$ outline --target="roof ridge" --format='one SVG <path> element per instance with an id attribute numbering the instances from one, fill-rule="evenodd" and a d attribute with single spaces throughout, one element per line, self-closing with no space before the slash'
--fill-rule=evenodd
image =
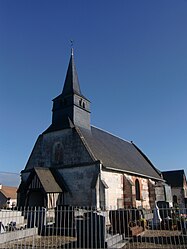
<path id="1" fill-rule="evenodd" d="M 2 185 L 2 189 L 7 188 L 18 188 L 15 186 L 6 186 Z M 0 188 L 0 190 L 1 190 L 1 189 Z"/>
<path id="2" fill-rule="evenodd" d="M 184 172 L 184 169 L 177 169 L 179 170 L 175 169 L 177 170 L 166 170 L 161 172 L 174 172 L 179 171 L 177 172 L 181 171 Z"/>

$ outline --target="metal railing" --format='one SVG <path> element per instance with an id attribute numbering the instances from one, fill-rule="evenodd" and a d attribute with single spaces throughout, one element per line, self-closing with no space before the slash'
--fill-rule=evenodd
<path id="1" fill-rule="evenodd" d="M 39 249 L 66 248 L 153 248 L 187 248 L 187 210 L 174 208 L 159 208 L 157 207 L 153 210 L 131 209 L 118 209 L 112 208 L 104 210 L 97 210 L 94 208 L 60 206 L 56 208 L 48 210 L 45 208 L 29 208 L 9 210 L 0 209 L 0 248 L 16 249 L 31 248 Z"/>

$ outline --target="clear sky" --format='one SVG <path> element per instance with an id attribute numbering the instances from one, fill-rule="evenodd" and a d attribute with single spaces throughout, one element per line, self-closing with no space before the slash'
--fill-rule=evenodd
<path id="1" fill-rule="evenodd" d="M 0 171 L 19 173 L 24 168 L 38 135 L 44 131 L 51 123 L 51 117 L 52 99 L 58 95 L 62 89 L 70 55 L 70 39 L 74 40 L 75 60 L 82 92 L 91 102 L 91 120 L 92 124 L 127 140 L 132 141 L 144 152 L 159 170 L 185 169 L 187 174 L 187 57 L 187 1 L 183 0 L 92 0 L 74 0 L 70 1 L 60 0 L 0 0 L 0 118 Z"/>

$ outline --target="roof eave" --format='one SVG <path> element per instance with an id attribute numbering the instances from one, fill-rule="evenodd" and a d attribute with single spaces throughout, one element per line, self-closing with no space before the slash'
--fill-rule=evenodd
<path id="1" fill-rule="evenodd" d="M 131 143 L 138 151 L 150 165 L 156 172 L 159 176 L 160 174 L 161 179 L 162 178 L 162 174 L 161 171 L 158 170 L 153 164 L 147 156 L 142 152 L 140 148 L 131 141 Z"/>

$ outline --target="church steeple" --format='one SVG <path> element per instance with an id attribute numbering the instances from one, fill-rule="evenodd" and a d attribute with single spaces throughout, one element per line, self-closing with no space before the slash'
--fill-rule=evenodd
<path id="1" fill-rule="evenodd" d="M 53 107 L 52 124 L 47 131 L 51 131 L 63 129 L 68 128 L 72 128 L 73 126 L 77 126 L 82 127 L 88 129 L 90 129 L 90 101 L 82 95 L 78 79 L 78 77 L 75 65 L 73 49 L 72 49 L 69 63 L 67 71 L 63 89 L 61 94 L 54 99 L 53 100 Z"/>
<path id="2" fill-rule="evenodd" d="M 81 92 L 79 84 L 78 77 L 75 65 L 74 58 L 73 47 L 71 50 L 71 55 L 67 72 L 63 89 L 62 94 L 63 96 L 68 95 L 74 93 L 81 95 Z"/>

